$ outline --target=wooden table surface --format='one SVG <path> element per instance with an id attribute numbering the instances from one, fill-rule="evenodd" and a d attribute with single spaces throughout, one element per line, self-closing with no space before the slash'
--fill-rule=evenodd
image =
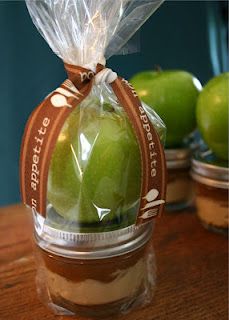
<path id="1" fill-rule="evenodd" d="M 212 233 L 204 229 L 200 224 L 194 213 L 195 212 L 166 213 L 158 220 L 153 239 L 157 258 L 158 276 L 155 298 L 150 307 L 130 313 L 128 316 L 121 316 L 113 317 L 112 320 L 219 320 L 228 320 L 227 301 L 227 238 L 221 235 Z M 35 266 L 31 242 L 32 229 L 28 213 L 22 205 L 16 205 L 0 209 L 0 320 L 47 320 L 82 319 L 73 317 L 55 316 L 40 303 L 36 295 L 35 280 Z"/>

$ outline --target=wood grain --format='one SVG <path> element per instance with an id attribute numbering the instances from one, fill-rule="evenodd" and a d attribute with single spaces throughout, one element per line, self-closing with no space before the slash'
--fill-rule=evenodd
<path id="1" fill-rule="evenodd" d="M 227 240 L 224 236 L 209 232 L 202 227 L 193 212 L 183 212 L 166 214 L 158 220 L 154 236 L 154 246 L 156 251 L 158 271 L 157 288 L 154 300 L 151 306 L 131 313 L 127 316 L 117 316 L 112 320 L 224 320 L 228 319 L 227 296 Z M 35 265 L 32 250 L 31 236 L 32 231 L 30 214 L 21 204 L 0 209 L 0 320 L 55 320 L 75 319 L 82 320 L 82 318 L 55 316 L 39 302 L 36 294 L 35 281 Z"/>

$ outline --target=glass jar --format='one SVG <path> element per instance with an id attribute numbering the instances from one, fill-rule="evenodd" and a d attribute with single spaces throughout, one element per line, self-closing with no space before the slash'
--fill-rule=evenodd
<path id="1" fill-rule="evenodd" d="M 195 179 L 196 200 L 197 214 L 205 228 L 210 230 L 227 234 L 228 232 L 229 217 L 228 212 L 228 194 L 229 184 L 228 180 L 229 174 L 229 170 L 226 163 L 216 159 L 214 155 L 209 151 L 205 152 L 196 153 L 192 161 L 192 169 L 191 174 L 194 181 Z"/>
<path id="2" fill-rule="evenodd" d="M 193 184 L 189 173 L 190 169 L 191 155 L 191 151 L 188 149 L 166 149 L 165 152 L 166 161 L 168 173 L 167 189 L 166 202 L 166 210 L 171 211 L 181 210 L 191 205 L 193 198 Z"/>
<path id="3" fill-rule="evenodd" d="M 138 142 L 127 116 L 115 97 L 107 86 L 94 86 L 90 94 L 68 117 L 61 130 L 52 157 L 49 169 L 47 188 L 47 208 L 45 218 L 33 209 L 36 245 L 38 260 L 38 282 L 37 289 L 42 301 L 56 313 L 66 315 L 70 314 L 93 317 L 102 317 L 117 313 L 125 313 L 136 306 L 143 306 L 151 301 L 152 293 L 154 286 L 154 264 L 153 251 L 149 240 L 152 233 L 152 223 L 139 227 L 135 225 L 140 201 L 141 181 L 141 157 Z M 165 128 L 162 122 L 150 107 L 142 104 L 144 109 L 159 135 L 160 139 L 164 140 Z M 153 202 L 146 204 L 151 206 Z"/>
<path id="4" fill-rule="evenodd" d="M 154 287 L 155 287 L 155 261 L 153 252 L 151 239 L 152 231 L 152 222 L 140 227 L 130 227 L 119 231 L 115 231 L 97 234 L 78 234 L 63 232 L 58 237 L 50 230 L 46 229 L 46 236 L 42 237 L 35 233 L 36 243 L 36 251 L 38 271 L 37 274 L 38 293 L 42 301 L 57 314 L 62 314 L 66 315 L 71 314 L 88 317 L 106 317 L 113 314 L 120 313 L 124 313 L 139 305 L 143 306 L 147 304 L 151 301 Z"/>

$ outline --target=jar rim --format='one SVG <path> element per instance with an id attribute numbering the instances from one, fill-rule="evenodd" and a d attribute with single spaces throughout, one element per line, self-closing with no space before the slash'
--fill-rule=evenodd
<path id="1" fill-rule="evenodd" d="M 200 175 L 196 173 L 192 170 L 191 170 L 190 174 L 193 180 L 204 185 L 206 185 L 212 187 L 223 189 L 229 189 L 229 183 L 225 181 L 216 180 L 207 178 L 207 177 Z"/>
<path id="2" fill-rule="evenodd" d="M 219 188 L 228 189 L 229 187 L 229 168 L 224 166 L 217 163 L 211 151 L 206 151 L 202 152 L 198 151 L 200 152 L 196 152 L 192 160 L 192 167 L 191 174 L 193 178 L 193 179 L 204 184 L 217 187 Z"/>
<path id="3" fill-rule="evenodd" d="M 54 237 L 46 232 L 42 235 L 39 235 L 35 229 L 34 234 L 35 242 L 43 250 L 53 254 L 67 258 L 76 259 L 103 259 L 123 255 L 138 249 L 151 239 L 153 227 L 153 222 L 148 222 L 137 228 L 135 225 L 122 229 L 103 233 L 91 234 L 75 234 L 71 232 L 61 232 L 58 230 L 54 231 L 59 233 L 59 237 Z"/>
<path id="4" fill-rule="evenodd" d="M 189 168 L 191 163 L 191 150 L 187 148 L 179 148 L 175 149 L 165 149 L 165 155 L 167 167 L 169 169 L 170 169 Z"/>

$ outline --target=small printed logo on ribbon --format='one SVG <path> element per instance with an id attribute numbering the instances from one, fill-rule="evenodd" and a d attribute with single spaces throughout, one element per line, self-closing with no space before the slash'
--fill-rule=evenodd
<path id="1" fill-rule="evenodd" d="M 59 108 L 66 107 L 72 108 L 72 99 L 74 100 L 75 99 L 79 100 L 82 95 L 80 92 L 73 84 L 68 78 L 62 85 L 63 86 L 66 88 L 61 87 L 57 88 L 52 96 L 50 100 L 53 107 Z"/>
<path id="2" fill-rule="evenodd" d="M 146 195 L 146 196 L 142 198 L 144 199 L 148 202 L 142 209 L 141 207 L 141 211 L 143 211 L 147 209 L 152 208 L 154 207 L 165 203 L 165 200 L 156 200 L 159 194 L 159 191 L 156 189 L 151 189 Z M 145 219 L 147 219 L 151 217 L 156 216 L 158 212 L 158 208 L 153 208 L 155 209 L 151 209 L 145 212 L 144 213 L 144 214 L 140 216 L 140 218 Z"/>

